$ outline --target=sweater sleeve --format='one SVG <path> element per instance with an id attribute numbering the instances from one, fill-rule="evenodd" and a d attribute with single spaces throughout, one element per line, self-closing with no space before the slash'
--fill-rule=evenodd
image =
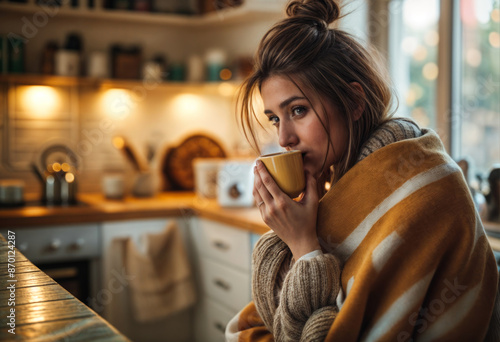
<path id="1" fill-rule="evenodd" d="M 320 254 L 309 259 L 300 259 L 292 268 L 285 278 L 283 285 L 279 303 L 274 319 L 274 333 L 278 341 L 300 341 L 307 337 L 307 341 L 324 339 L 338 311 L 336 305 L 336 298 L 340 289 L 340 261 L 331 254 Z M 316 335 L 317 339 L 311 336 Z"/>
<path id="2" fill-rule="evenodd" d="M 264 324 L 274 337 L 276 341 L 300 341 L 303 329 L 308 331 L 315 330 L 316 335 L 325 337 L 337 313 L 336 298 L 340 289 L 340 261 L 332 254 L 314 253 L 307 258 L 301 258 L 294 264 L 292 254 L 287 245 L 272 232 L 264 235 L 256 245 L 253 256 L 253 266 L 252 291 L 256 309 Z"/>

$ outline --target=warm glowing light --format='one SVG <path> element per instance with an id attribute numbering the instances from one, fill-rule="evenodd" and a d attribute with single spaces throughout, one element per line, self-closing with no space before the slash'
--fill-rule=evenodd
<path id="1" fill-rule="evenodd" d="M 411 89 L 409 89 L 406 96 L 406 105 L 409 107 L 411 107 L 415 104 L 416 100 L 416 96 L 415 92 Z"/>
<path id="2" fill-rule="evenodd" d="M 431 81 L 436 79 L 438 75 L 438 66 L 434 63 L 430 62 L 426 64 L 425 64 L 422 71 L 423 75 L 427 80 L 431 80 Z"/>
<path id="3" fill-rule="evenodd" d="M 129 91 L 125 89 L 109 89 L 103 94 L 102 101 L 102 108 L 107 115 L 113 118 L 122 119 L 128 117 L 133 109 L 135 104 L 131 97 L 131 95 Z"/>
<path id="4" fill-rule="evenodd" d="M 202 111 L 202 102 L 201 98 L 195 95 L 191 94 L 182 94 L 178 96 L 173 100 L 173 104 L 175 111 L 179 115 L 184 115 L 195 116 Z"/>
<path id="5" fill-rule="evenodd" d="M 439 35 L 437 31 L 431 30 L 425 34 L 424 40 L 425 42 L 428 46 L 437 46 L 437 45 L 439 42 Z"/>
<path id="6" fill-rule="evenodd" d="M 52 164 L 52 167 L 53 171 L 57 172 L 61 171 L 61 164 L 56 162 Z"/>
<path id="7" fill-rule="evenodd" d="M 429 117 L 426 112 L 424 108 L 420 107 L 416 107 L 418 108 L 413 109 L 411 113 L 411 117 L 421 126 L 425 126 L 426 127 L 430 125 L 430 121 Z"/>
<path id="8" fill-rule="evenodd" d="M 489 42 L 492 47 L 499 48 L 500 46 L 500 33 L 496 32 L 491 32 L 489 35 Z"/>
<path id="9" fill-rule="evenodd" d="M 65 172 L 66 172 L 70 171 L 70 167 L 71 168 L 69 164 L 68 163 L 64 163 L 61 165 L 61 169 Z"/>
<path id="10" fill-rule="evenodd" d="M 228 83 L 221 83 L 218 87 L 218 91 L 220 95 L 225 96 L 232 96 L 234 92 L 234 86 Z"/>
<path id="11" fill-rule="evenodd" d="M 112 142 L 113 146 L 117 149 L 120 150 L 124 147 L 125 143 L 125 141 L 122 137 L 118 136 L 114 137 L 113 136 Z"/>
<path id="12" fill-rule="evenodd" d="M 469 65 L 473 67 L 477 67 L 481 64 L 482 56 L 480 51 L 476 49 L 468 49 L 466 52 L 466 60 Z"/>
<path id="13" fill-rule="evenodd" d="M 422 30 L 430 27 L 436 24 L 438 20 L 439 14 L 439 1 L 435 0 L 406 0 L 404 3 L 404 22 L 410 27 L 415 30 Z"/>
<path id="14" fill-rule="evenodd" d="M 416 38 L 411 36 L 407 36 L 409 37 L 405 37 L 402 42 L 402 48 L 404 52 L 408 55 L 412 55 L 417 48 L 418 46 L 418 42 Z"/>
<path id="15" fill-rule="evenodd" d="M 410 86 L 408 91 L 406 95 L 406 103 L 408 107 L 413 107 L 418 99 L 420 99 L 423 95 L 423 90 L 418 84 L 412 83 Z"/>
<path id="16" fill-rule="evenodd" d="M 496 8 L 492 10 L 490 14 L 491 18 L 494 22 L 500 22 L 500 9 Z"/>
<path id="17" fill-rule="evenodd" d="M 26 86 L 17 88 L 21 97 L 23 106 L 28 110 L 31 115 L 38 117 L 50 117 L 55 115 L 61 104 L 61 101 L 57 92 L 54 88 L 47 86 Z"/>
<path id="18" fill-rule="evenodd" d="M 65 175 L 65 179 L 67 183 L 72 183 L 75 179 L 75 177 L 73 173 L 66 173 Z"/>
<path id="19" fill-rule="evenodd" d="M 424 46 L 420 46 L 414 51 L 413 56 L 413 58 L 418 61 L 422 61 L 425 60 L 428 54 L 427 50 Z"/>

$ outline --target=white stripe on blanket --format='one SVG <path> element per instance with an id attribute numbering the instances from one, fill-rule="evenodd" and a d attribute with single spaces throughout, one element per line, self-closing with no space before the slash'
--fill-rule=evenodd
<path id="1" fill-rule="evenodd" d="M 459 296 L 459 300 L 432 324 L 427 330 L 422 333 L 418 339 L 418 341 L 424 342 L 438 340 L 447 334 L 452 330 L 456 328 L 457 325 L 462 324 L 467 324 L 467 322 L 462 322 L 478 299 L 480 291 L 482 287 L 482 283 L 480 283 L 466 293 Z M 434 314 L 431 306 L 429 309 L 430 314 Z M 440 305 L 446 306 L 444 300 Z M 430 305 L 432 305 L 432 301 Z"/>
<path id="2" fill-rule="evenodd" d="M 395 230 L 389 235 L 373 250 L 372 255 L 372 261 L 373 265 L 377 272 L 381 272 L 380 271 L 390 258 L 395 250 L 403 243 L 403 240 L 397 232 Z"/>
<path id="3" fill-rule="evenodd" d="M 422 188 L 447 176 L 455 172 L 461 171 L 455 162 L 440 165 L 419 174 L 410 179 L 397 189 L 376 207 L 346 239 L 335 249 L 334 254 L 340 258 L 342 262 L 346 261 L 358 247 L 364 239 L 372 226 L 392 208 L 407 197 Z"/>
<path id="4" fill-rule="evenodd" d="M 241 311 L 237 314 L 227 323 L 226 328 L 225 334 L 226 342 L 238 342 L 240 332 L 238 330 L 238 324 L 240 316 Z"/>
<path id="5" fill-rule="evenodd" d="M 380 339 L 392 329 L 394 325 L 401 321 L 403 319 L 409 319 L 411 312 L 423 300 L 431 280 L 435 272 L 433 270 L 417 282 L 397 299 L 393 303 L 387 311 L 385 312 L 368 332 L 363 341 L 377 341 Z"/>

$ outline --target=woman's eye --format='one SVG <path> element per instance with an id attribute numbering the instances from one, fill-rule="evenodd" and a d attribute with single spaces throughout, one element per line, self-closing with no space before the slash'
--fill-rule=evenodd
<path id="1" fill-rule="evenodd" d="M 302 106 L 297 106 L 292 108 L 292 114 L 295 115 L 304 115 L 306 112 L 306 108 Z"/>
<path id="2" fill-rule="evenodd" d="M 268 119 L 271 123 L 272 121 L 272 124 L 276 126 L 279 122 L 279 118 L 276 116 L 272 115 L 268 117 Z"/>

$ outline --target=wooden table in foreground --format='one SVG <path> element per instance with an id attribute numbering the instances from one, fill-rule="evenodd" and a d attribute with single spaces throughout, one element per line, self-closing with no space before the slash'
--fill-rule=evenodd
<path id="1" fill-rule="evenodd" d="M 99 341 L 130 341 L 113 327 L 89 308 L 64 289 L 51 278 L 35 266 L 16 249 L 11 248 L 6 239 L 0 234 L 0 341 Z"/>

